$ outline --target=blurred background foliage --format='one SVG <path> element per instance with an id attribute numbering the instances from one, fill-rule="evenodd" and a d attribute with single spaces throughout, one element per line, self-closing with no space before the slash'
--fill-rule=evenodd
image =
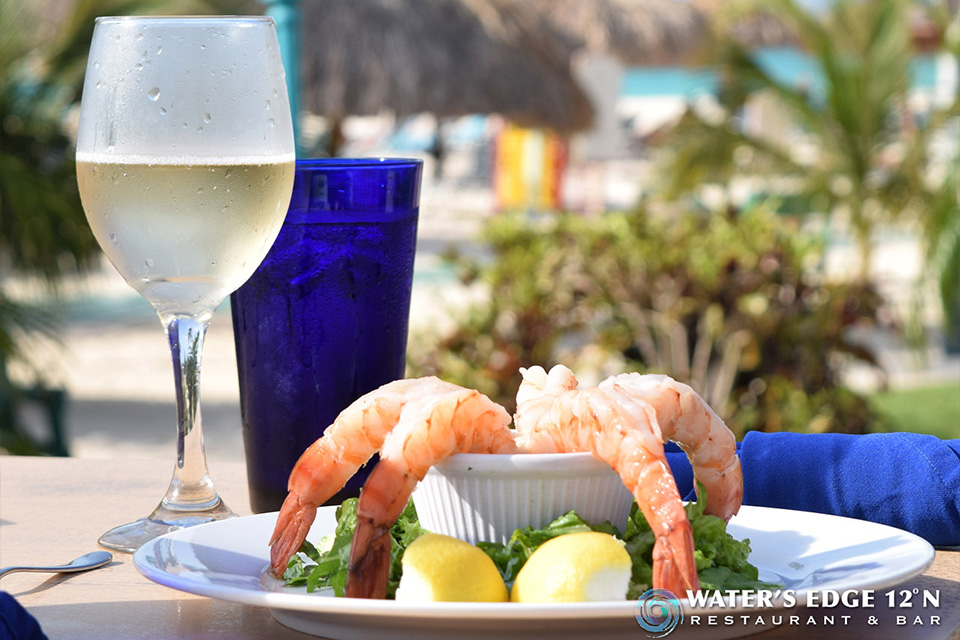
<path id="1" fill-rule="evenodd" d="M 490 220 L 485 233 L 493 256 L 482 261 L 455 255 L 464 283 L 481 282 L 490 289 L 489 299 L 473 307 L 452 334 L 435 341 L 420 335 L 409 354 L 413 375 L 435 374 L 484 391 L 509 408 L 514 407 L 520 366 L 568 364 L 589 384 L 623 370 L 663 372 L 690 383 L 718 410 L 739 437 L 751 429 L 858 433 L 921 425 L 924 407 L 914 404 L 915 421 L 903 420 L 902 401 L 888 397 L 873 402 L 845 386 L 842 373 L 853 363 L 879 368 L 874 352 L 850 340 L 851 328 L 884 326 L 897 331 L 922 324 L 887 307 L 868 276 L 876 230 L 900 224 L 917 231 L 926 250 L 926 275 L 939 280 L 947 340 L 960 342 L 960 218 L 957 159 L 933 158 L 934 136 L 955 133 L 959 101 L 917 114 L 909 107 L 910 63 L 914 47 L 908 25 L 916 4 L 897 0 L 835 3 L 826 15 L 817 15 L 793 0 L 728 2 L 715 16 L 713 47 L 705 58 L 715 60 L 722 79 L 718 101 L 703 109 L 694 104 L 676 127 L 663 135 L 653 196 L 632 212 L 588 216 L 566 213 L 544 219 L 522 214 Z M 824 71 L 817 86 L 787 86 L 766 72 L 730 26 L 758 13 L 775 21 Z M 778 211 L 788 199 L 827 214 L 827 234 L 849 228 L 859 248 L 858 276 L 847 282 L 828 282 L 821 270 L 825 237 Z M 794 127 L 781 137 L 744 128 L 744 108 L 758 98 L 774 103 Z M 960 421 L 960 391 L 947 386 L 936 393 L 932 406 L 948 406 L 932 430 L 952 438 Z M 960 54 L 960 22 L 939 6 L 922 5 L 938 26 L 948 55 Z M 768 196 L 738 203 L 734 185 L 746 176 L 762 185 Z M 706 205 L 705 187 L 722 194 Z M 655 214 L 670 202 L 668 216 Z"/>
<path id="2" fill-rule="evenodd" d="M 873 354 L 846 338 L 850 327 L 880 322 L 882 301 L 869 285 L 857 283 L 834 284 L 822 281 L 810 267 L 818 262 L 823 245 L 798 231 L 796 222 L 775 214 L 768 206 L 757 206 L 746 211 L 690 212 L 662 217 L 643 207 L 628 213 L 609 213 L 594 217 L 566 213 L 538 219 L 519 214 L 499 216 L 488 224 L 485 237 L 494 255 L 488 262 L 460 256 L 457 263 L 465 283 L 480 279 L 489 289 L 489 299 L 473 307 L 455 331 L 432 345 L 414 344 L 409 351 L 411 375 L 437 375 L 483 391 L 512 411 L 522 366 L 566 364 L 579 374 L 582 383 L 595 383 L 610 374 L 631 370 L 665 373 L 697 387 L 739 436 L 752 429 L 865 433 L 878 418 L 866 400 L 842 387 L 841 368 L 853 360 L 875 365 Z"/>
<path id="3" fill-rule="evenodd" d="M 716 27 L 724 33 L 734 21 L 761 10 L 785 26 L 798 46 L 809 54 L 822 74 L 804 86 L 793 86 L 775 78 L 759 64 L 752 52 L 736 39 L 718 37 L 715 57 L 723 80 L 716 105 L 704 110 L 691 109 L 670 135 L 663 151 L 659 184 L 666 199 L 699 194 L 705 185 L 720 186 L 729 201 L 735 179 L 747 175 L 767 179 L 771 191 L 792 197 L 828 213 L 832 229 L 850 228 L 859 248 L 859 281 L 867 282 L 876 231 L 886 225 L 909 225 L 918 230 L 927 249 L 927 268 L 938 278 L 950 337 L 960 347 L 960 217 L 957 159 L 937 158 L 936 136 L 959 135 L 955 122 L 960 113 L 960 96 L 954 95 L 951 103 L 917 110 L 910 104 L 911 66 L 916 47 L 909 25 L 916 10 L 921 8 L 942 34 L 945 54 L 960 57 L 960 22 L 940 4 L 925 5 L 901 0 L 873 0 L 869 2 L 836 2 L 825 16 L 817 16 L 795 0 L 734 0 L 718 16 Z M 743 125 L 748 101 L 762 99 L 784 113 L 795 129 L 750 130 Z"/>
<path id="4" fill-rule="evenodd" d="M 716 4 L 703 61 L 721 72 L 721 89 L 711 105 L 693 103 L 676 128 L 657 133 L 659 173 L 646 200 L 632 211 L 595 214 L 517 212 L 490 218 L 482 240 L 487 252 L 481 259 L 452 255 L 464 283 L 481 285 L 489 295 L 459 315 L 452 333 L 411 335 L 408 375 L 434 374 L 480 390 L 512 409 L 521 366 L 569 364 L 587 384 L 623 370 L 659 371 L 689 382 L 702 392 L 740 435 L 750 429 L 860 432 L 917 426 L 903 416 L 951 397 L 943 435 L 956 437 L 958 389 L 928 399 L 866 398 L 844 387 L 843 372 L 853 363 L 876 367 L 875 355 L 851 339 L 851 328 L 880 325 L 904 329 L 870 282 L 866 268 L 878 228 L 903 224 L 921 237 L 928 276 L 938 280 L 948 342 L 960 350 L 960 215 L 957 159 L 936 158 L 937 135 L 957 134 L 958 102 L 919 112 L 909 102 L 910 18 L 917 9 L 935 23 L 943 53 L 960 59 L 960 18 L 943 3 L 900 0 L 840 1 L 820 16 L 794 0 L 735 0 Z M 0 1 L 0 270 L 34 280 L 56 298 L 61 277 L 95 265 L 100 255 L 84 219 L 75 183 L 72 141 L 88 47 L 96 15 L 263 13 L 263 6 L 252 0 L 77 0 L 68 3 Z M 62 399 L 37 370 L 33 388 L 15 388 L 6 374 L 13 360 L 30 365 L 29 351 L 40 336 L 58 336 L 57 307 L 36 307 L 10 298 L 0 288 L 0 448 L 16 453 L 64 453 L 63 444 L 33 441 L 17 428 L 15 406 L 22 400 L 38 401 L 54 415 Z M 758 15 L 811 57 L 823 74 L 809 86 L 786 85 L 765 71 L 737 31 Z M 828 235 L 841 227 L 854 231 L 863 267 L 851 282 L 827 282 L 820 267 Z M 780 136 L 746 127 L 743 112 L 759 99 L 777 106 L 793 127 Z M 782 213 L 788 201 L 828 215 L 827 237 Z M 768 196 L 742 203 L 736 196 L 738 182 L 748 178 Z"/>
<path id="5" fill-rule="evenodd" d="M 85 219 L 77 188 L 74 157 L 74 132 L 87 56 L 96 16 L 104 15 L 202 13 L 222 13 L 255 4 L 208 0 L 78 0 L 72 3 L 34 3 L 17 0 L 0 0 L 0 171 L 0 270 L 32 280 L 56 301 L 63 276 L 83 272 L 98 262 L 101 253 Z M 34 367 L 29 353 L 39 339 L 58 340 L 60 319 L 56 303 L 37 305 L 14 300 L 0 287 L 0 447 L 13 453 L 67 453 L 61 427 L 63 390 L 48 388 L 43 373 Z M 18 426 L 18 407 L 26 402 L 39 404 L 53 426 L 52 438 L 38 441 Z M 11 382 L 8 369 L 14 362 L 29 373 L 34 383 L 26 388 Z"/>

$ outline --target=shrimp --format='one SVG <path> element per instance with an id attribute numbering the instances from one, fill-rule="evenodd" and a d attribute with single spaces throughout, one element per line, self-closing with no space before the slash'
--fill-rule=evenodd
<path id="1" fill-rule="evenodd" d="M 351 547 L 345 593 L 347 597 L 385 598 L 390 568 L 392 539 L 388 531 L 405 508 L 416 485 L 436 462 L 456 453 L 519 453 L 510 425 L 511 419 L 505 409 L 476 390 L 459 389 L 424 396 L 403 406 L 397 426 L 384 438 L 380 461 L 365 482 L 357 507 L 357 523 Z"/>
<path id="2" fill-rule="evenodd" d="M 706 489 L 705 513 L 727 520 L 738 512 L 742 500 L 743 488 L 742 474 L 734 436 L 721 419 L 694 389 L 667 376 L 651 374 L 628 373 L 612 376 L 600 383 L 599 388 L 645 401 L 654 407 L 664 442 L 673 440 L 687 453 L 696 478 Z"/>
<path id="3" fill-rule="evenodd" d="M 514 418 L 516 429 L 519 435 L 540 423 L 548 424 L 560 424 L 559 417 L 553 418 L 552 411 L 555 398 L 564 392 L 578 388 L 578 383 L 571 370 L 562 365 L 556 365 L 547 373 L 542 367 L 536 366 L 529 369 L 520 369 L 523 378 L 517 393 L 517 407 Z M 556 453 L 565 451 L 556 433 L 557 440 L 549 445 L 545 439 L 552 431 L 548 429 L 542 429 L 538 442 L 538 453 Z"/>
<path id="4" fill-rule="evenodd" d="M 395 426 L 405 405 L 422 397 L 437 393 L 458 391 L 462 388 L 434 377 L 396 380 L 362 396 L 340 413 L 333 423 L 299 458 L 292 471 L 288 481 L 288 495 L 282 506 L 270 542 L 272 571 L 278 576 L 282 575 L 291 556 L 299 550 L 315 518 L 317 507 L 334 495 L 381 447 L 386 436 Z"/>
<path id="5" fill-rule="evenodd" d="M 588 451 L 612 467 L 633 495 L 656 537 L 653 553 L 653 586 L 680 594 L 700 588 L 695 562 L 692 530 L 666 459 L 655 409 L 648 403 L 625 394 L 613 394 L 598 388 L 579 389 L 570 370 L 559 365 L 546 374 L 540 366 L 520 371 L 524 377 L 515 422 L 519 433 L 517 441 L 521 448 L 531 452 Z"/>

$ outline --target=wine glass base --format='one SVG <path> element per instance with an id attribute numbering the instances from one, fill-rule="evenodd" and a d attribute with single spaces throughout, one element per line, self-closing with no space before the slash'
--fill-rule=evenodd
<path id="1" fill-rule="evenodd" d="M 238 516 L 219 499 L 214 507 L 200 511 L 175 511 L 162 504 L 149 516 L 114 528 L 106 532 L 99 538 L 98 543 L 105 548 L 123 552 L 133 553 L 144 544 L 167 533 L 189 527 Z"/>

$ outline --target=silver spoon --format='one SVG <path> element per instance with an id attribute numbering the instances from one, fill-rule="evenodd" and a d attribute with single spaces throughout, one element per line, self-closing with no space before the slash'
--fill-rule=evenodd
<path id="1" fill-rule="evenodd" d="M 113 557 L 111 553 L 104 551 L 95 551 L 79 557 L 66 565 L 42 567 L 20 566 L 13 566 L 0 568 L 0 578 L 9 573 L 20 572 L 72 573 L 85 571 L 101 567 L 111 562 Z"/>

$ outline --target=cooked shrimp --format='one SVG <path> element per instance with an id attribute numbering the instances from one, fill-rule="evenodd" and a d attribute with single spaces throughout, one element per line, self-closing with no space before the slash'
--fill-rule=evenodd
<path id="1" fill-rule="evenodd" d="M 628 395 L 612 394 L 599 388 L 577 389 L 575 380 L 565 367 L 546 375 L 540 366 L 521 371 L 525 384 L 523 400 L 518 400 L 517 441 L 522 448 L 532 452 L 587 451 L 613 468 L 633 495 L 656 537 L 653 553 L 653 587 L 668 589 L 677 594 L 700 589 L 695 562 L 692 530 L 684 509 L 672 474 L 666 461 L 655 409 L 648 403 Z"/>
<path id="2" fill-rule="evenodd" d="M 706 491 L 705 513 L 727 520 L 738 512 L 742 500 L 743 486 L 740 461 L 737 455 L 735 437 L 720 418 L 694 389 L 667 376 L 651 374 L 628 373 L 612 376 L 601 383 L 599 388 L 643 400 L 654 407 L 664 443 L 669 440 L 677 443 L 687 454 L 697 480 L 703 484 Z"/>
<path id="3" fill-rule="evenodd" d="M 554 401 L 559 394 L 578 388 L 578 383 L 571 370 L 562 365 L 555 365 L 548 374 L 541 366 L 535 366 L 528 369 L 521 368 L 522 380 L 517 393 L 517 407 L 514 417 L 514 421 L 517 433 L 521 434 L 539 424 L 559 424 L 552 416 Z M 550 447 L 544 437 L 553 432 L 544 429 L 538 442 L 538 453 L 555 453 L 564 451 L 559 439 Z"/>
<path id="4" fill-rule="evenodd" d="M 295 465 L 288 480 L 288 495 L 281 508 L 271 540 L 271 566 L 277 576 L 282 575 L 291 556 L 297 552 L 315 518 L 317 507 L 334 495 L 381 447 L 386 436 L 398 422 L 402 408 L 407 404 L 426 395 L 459 390 L 458 386 L 433 377 L 392 381 L 362 396 L 341 412 L 334 422 L 301 456 Z"/>
<path id="5" fill-rule="evenodd" d="M 476 390 L 459 389 L 427 395 L 405 405 L 401 411 L 399 422 L 385 438 L 380 454 L 380 461 L 365 483 L 357 506 L 357 524 L 352 542 L 345 593 L 348 597 L 385 598 L 389 575 L 392 543 L 389 530 L 405 508 L 415 487 L 433 464 L 456 453 L 518 453 L 513 433 L 509 428 L 510 417 L 505 409 Z"/>

